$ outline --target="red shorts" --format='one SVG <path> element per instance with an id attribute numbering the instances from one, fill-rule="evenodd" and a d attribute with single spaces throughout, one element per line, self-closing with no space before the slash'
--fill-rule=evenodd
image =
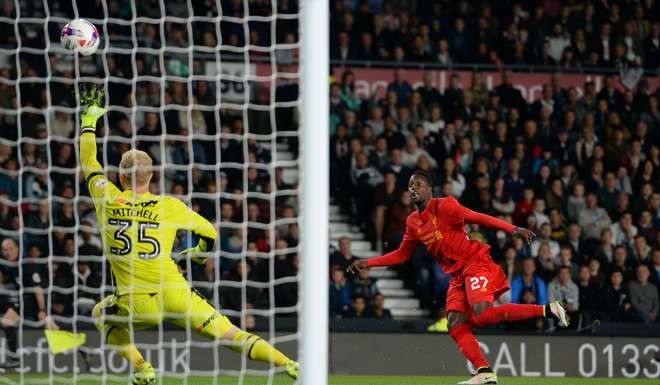
<path id="1" fill-rule="evenodd" d="M 470 315 L 472 312 L 472 305 L 481 302 L 494 302 L 504 293 L 510 289 L 509 283 L 501 267 L 493 262 L 490 256 L 485 257 L 472 260 L 465 265 L 461 273 L 457 276 L 452 278 L 448 291 L 446 303 L 446 312 L 454 311 L 464 313 Z"/>

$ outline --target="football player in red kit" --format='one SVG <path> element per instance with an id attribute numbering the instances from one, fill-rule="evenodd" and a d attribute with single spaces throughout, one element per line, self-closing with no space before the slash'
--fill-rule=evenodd
<path id="1" fill-rule="evenodd" d="M 424 245 L 446 273 L 450 274 L 452 278 L 448 292 L 446 305 L 449 333 L 465 356 L 477 370 L 476 375 L 458 384 L 497 384 L 497 377 L 486 360 L 472 331 L 472 327 L 480 327 L 507 321 L 516 321 L 539 317 L 552 317 L 563 327 L 569 326 L 565 310 L 559 302 L 541 305 L 508 304 L 493 306 L 494 302 L 505 292 L 511 288 L 503 271 L 491 258 L 489 245 L 468 238 L 465 225 L 471 223 L 502 230 L 531 242 L 535 234 L 527 229 L 515 226 L 502 220 L 462 207 L 454 197 L 432 198 L 432 178 L 424 171 L 415 171 L 409 181 L 409 191 L 417 209 L 407 217 L 404 237 L 398 249 L 385 255 L 367 260 L 356 260 L 347 270 L 353 273 L 368 267 L 397 265 L 409 259 L 417 246 Z"/>

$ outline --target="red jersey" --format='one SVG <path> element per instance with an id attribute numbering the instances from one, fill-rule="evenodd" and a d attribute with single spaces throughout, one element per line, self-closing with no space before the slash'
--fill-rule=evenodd
<path id="1" fill-rule="evenodd" d="M 417 246 L 423 244 L 445 272 L 454 276 L 459 275 L 464 265 L 471 259 L 489 254 L 490 246 L 475 240 L 469 240 L 465 227 L 466 223 L 471 223 L 503 230 L 509 233 L 513 232 L 516 227 L 508 222 L 483 214 L 475 212 L 460 205 L 458 201 L 452 197 L 432 198 L 424 211 L 420 212 L 416 210 L 407 217 L 404 237 L 398 249 L 385 255 L 367 260 L 368 266 L 385 266 L 399 264 L 409 259 Z"/>

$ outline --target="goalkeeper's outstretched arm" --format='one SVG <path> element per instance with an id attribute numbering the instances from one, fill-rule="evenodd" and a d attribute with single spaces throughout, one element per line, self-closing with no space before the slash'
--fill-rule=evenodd
<path id="1" fill-rule="evenodd" d="M 87 106 L 81 116 L 80 153 L 80 160 L 83 173 L 87 181 L 97 175 L 103 175 L 103 168 L 97 159 L 96 136 L 96 126 L 97 120 L 107 111 L 100 106 L 103 99 L 103 92 L 95 87 L 80 91 L 81 96 L 80 100 L 81 104 Z"/>
<path id="2" fill-rule="evenodd" d="M 100 106 L 103 99 L 103 91 L 94 88 L 82 90 L 80 104 L 86 107 L 81 116 L 80 153 L 80 160 L 83 173 L 92 198 L 96 204 L 103 204 L 103 196 L 110 196 L 118 194 L 120 191 L 114 184 L 109 182 L 104 178 L 97 179 L 96 183 L 90 183 L 97 177 L 104 177 L 103 169 L 97 158 L 96 133 L 96 124 L 98 119 L 105 114 L 106 110 Z"/>

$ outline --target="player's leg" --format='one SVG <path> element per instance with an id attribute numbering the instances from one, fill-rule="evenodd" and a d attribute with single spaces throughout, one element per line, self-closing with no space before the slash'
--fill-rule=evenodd
<path id="1" fill-rule="evenodd" d="M 7 307 L 0 321 L 0 325 L 4 332 L 7 343 L 7 350 L 5 362 L 0 365 L 0 367 L 6 369 L 15 368 L 20 365 L 17 352 L 17 329 L 16 327 L 20 319 L 19 314 L 15 311 L 13 307 Z"/>
<path id="2" fill-rule="evenodd" d="M 489 301 L 482 301 L 472 305 L 474 317 L 472 321 L 476 327 L 481 327 L 496 324 L 503 322 L 512 322 L 545 316 L 545 310 L 543 305 L 513 304 L 512 303 L 495 306 Z"/>
<path id="3" fill-rule="evenodd" d="M 479 384 L 496 383 L 497 378 L 491 369 L 486 359 L 472 330 L 472 324 L 470 321 L 470 317 L 471 310 L 465 292 L 462 277 L 456 277 L 451 281 L 447 296 L 446 308 L 448 321 L 448 330 L 450 335 L 457 345 L 460 351 L 465 357 L 478 371 L 477 375 L 468 380 L 460 384 Z"/>
<path id="4" fill-rule="evenodd" d="M 298 376 L 298 364 L 258 336 L 240 329 L 233 325 L 227 317 L 219 313 L 205 298 L 195 291 L 191 290 L 167 290 L 165 296 L 165 310 L 171 316 L 168 320 L 182 327 L 190 327 L 198 333 L 212 339 L 222 341 L 224 345 L 235 351 L 243 354 L 252 360 L 270 363 L 277 367 L 285 367 L 287 374 L 294 378 Z"/>
<path id="5" fill-rule="evenodd" d="M 472 314 L 471 321 L 475 326 L 480 327 L 505 322 L 512 322 L 534 318 L 549 316 L 555 317 L 563 308 L 557 302 L 547 306 L 530 304 L 505 304 L 497 306 L 493 306 L 494 301 L 510 288 L 506 276 L 500 267 L 488 259 L 482 262 L 478 262 L 466 268 L 465 279 L 465 288 L 468 302 L 471 306 Z M 564 311 L 564 317 L 558 317 L 561 325 L 567 325 Z"/>
<path id="6" fill-rule="evenodd" d="M 156 384 L 156 375 L 153 367 L 143 356 L 137 347 L 132 341 L 127 322 L 120 320 L 128 315 L 126 307 L 118 304 L 115 295 L 110 295 L 94 306 L 92 313 L 97 330 L 104 336 L 106 343 L 112 347 L 123 357 L 128 361 L 134 369 L 133 380 L 133 384 L 139 385 Z"/>
<path id="7" fill-rule="evenodd" d="M 532 318 L 545 317 L 549 317 L 554 319 L 563 327 L 567 327 L 569 322 L 565 309 L 558 300 L 547 305 L 519 304 L 512 303 L 495 306 L 490 302 L 479 302 L 473 305 L 474 318 L 473 323 L 479 327 L 505 322 L 513 322 Z"/>

